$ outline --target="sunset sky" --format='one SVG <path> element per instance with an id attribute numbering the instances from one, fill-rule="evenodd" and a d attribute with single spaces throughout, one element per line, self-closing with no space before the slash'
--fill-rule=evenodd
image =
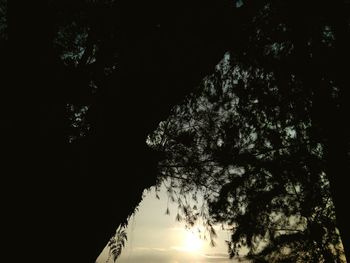
<path id="1" fill-rule="evenodd" d="M 128 242 L 121 255 L 116 262 L 121 263 L 202 263 L 217 262 L 226 263 L 239 262 L 236 260 L 229 260 L 225 240 L 229 239 L 229 233 L 217 227 L 217 232 L 218 236 L 215 247 L 211 247 L 208 240 L 200 240 L 194 230 L 186 230 L 184 223 L 175 221 L 177 204 L 169 203 L 170 215 L 166 215 L 165 212 L 167 207 L 168 199 L 164 189 L 159 193 L 160 199 L 156 199 L 154 188 L 149 192 L 145 192 L 145 197 L 141 203 L 137 212 L 130 220 L 127 231 L 128 237 Z M 98 259 L 96 263 L 106 263 L 108 256 L 108 250 L 106 247 Z M 111 259 L 108 263 L 112 263 Z"/>

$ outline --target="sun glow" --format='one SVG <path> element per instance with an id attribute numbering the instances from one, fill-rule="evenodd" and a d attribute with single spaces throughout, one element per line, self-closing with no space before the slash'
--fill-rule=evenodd
<path id="1" fill-rule="evenodd" d="M 201 250 L 203 243 L 203 242 L 198 236 L 193 233 L 189 231 L 186 231 L 186 232 L 183 245 L 184 250 L 191 252 L 198 252 Z"/>

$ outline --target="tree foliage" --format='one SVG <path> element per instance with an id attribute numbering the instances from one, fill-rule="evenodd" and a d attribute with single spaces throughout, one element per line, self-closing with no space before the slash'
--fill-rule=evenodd
<path id="1" fill-rule="evenodd" d="M 125 228 L 120 226 L 117 230 L 115 235 L 110 239 L 107 245 L 109 248 L 109 256 L 105 263 L 107 263 L 112 256 L 114 263 L 120 255 L 122 251 L 122 250 L 125 246 L 127 239 L 127 235 L 125 229 Z"/>
<path id="2" fill-rule="evenodd" d="M 205 226 L 211 226 L 215 223 L 228 224 L 232 231 L 231 239 L 228 243 L 231 257 L 237 255 L 243 245 L 249 248 L 249 257 L 258 260 L 281 262 L 287 258 L 295 262 L 332 262 L 338 258 L 341 253 L 341 242 L 335 222 L 334 206 L 331 198 L 329 182 L 326 175 L 323 144 L 316 135 L 310 119 L 311 102 L 294 79 L 290 80 L 290 96 L 281 96 L 272 73 L 266 74 L 256 68 L 246 68 L 236 63 L 234 67 L 229 65 L 232 58 L 228 54 L 214 75 L 206 77 L 196 95 L 191 96 L 181 105 L 175 108 L 172 116 L 160 125 L 159 129 L 149 138 L 149 144 L 156 149 L 165 153 L 165 159 L 159 165 L 161 177 L 170 178 L 168 191 L 172 199 L 179 202 L 181 215 L 191 227 L 201 217 L 205 218 Z M 208 206 L 199 211 L 187 202 L 189 195 L 196 201 L 196 192 L 202 192 Z M 259 94 L 253 93 L 251 89 L 259 87 Z"/>
<path id="3" fill-rule="evenodd" d="M 123 222 L 141 199 L 142 191 L 154 183 L 153 164 L 155 158 L 144 144 L 145 137 L 168 111 L 208 70 L 225 50 L 229 51 L 230 63 L 224 71 L 218 71 L 203 83 L 216 89 L 203 88 L 202 102 L 198 103 L 192 98 L 193 109 L 190 105 L 181 107 L 174 113 L 188 119 L 189 123 L 182 127 L 185 119 L 172 117 L 161 126 L 160 140 L 153 138 L 153 147 L 169 158 L 161 164 L 163 172 L 181 178 L 179 198 L 199 186 L 206 191 L 204 195 L 211 205 L 207 207 L 189 207 L 184 201 L 179 208 L 187 222 L 193 222 L 203 213 L 209 231 L 214 237 L 213 222 L 222 219 L 207 216 L 218 204 L 222 186 L 229 183 L 224 174 L 237 170 L 226 167 L 237 163 L 241 174 L 271 174 L 271 185 L 261 179 L 259 193 L 275 187 L 276 173 L 291 163 L 302 163 L 299 171 L 289 168 L 288 176 L 283 174 L 278 185 L 295 186 L 302 201 L 329 191 L 328 181 L 323 174 L 332 182 L 331 190 L 334 203 L 342 205 L 347 190 L 341 176 L 336 177 L 339 167 L 346 163 L 350 130 L 344 125 L 348 110 L 349 91 L 348 68 L 341 65 L 349 61 L 349 1 L 338 0 L 330 2 L 312 0 L 308 2 L 264 0 L 237 1 L 227 0 L 219 1 L 185 0 L 173 2 L 159 1 L 70 0 L 4 1 L 0 2 L 0 42 L 4 82 L 11 84 L 5 88 L 4 104 L 5 151 L 11 162 L 4 161 L 12 172 L 6 178 L 12 193 L 10 200 L 19 194 L 21 202 L 6 206 L 7 222 L 12 226 L 6 236 L 8 240 L 19 235 L 31 236 L 33 240 L 26 248 L 27 257 L 37 259 L 37 244 L 42 244 L 42 252 L 49 256 L 52 245 L 64 251 L 50 261 L 63 262 L 70 254 L 77 259 L 76 250 L 87 251 L 86 261 L 92 261 L 117 225 Z M 347 223 L 344 216 L 345 206 L 336 205 L 338 222 L 342 223 L 341 233 L 345 233 Z M 110 209 L 118 206 L 108 219 L 99 217 L 97 211 Z M 55 223 L 55 238 L 50 244 L 42 243 Z M 18 222 L 25 213 L 16 207 L 31 207 L 31 214 L 22 222 Z M 249 198 L 257 199 L 258 193 L 248 189 L 242 181 Z M 126 198 L 120 189 L 126 186 L 131 194 Z M 314 185 L 313 191 L 304 191 L 303 184 Z M 228 196 L 234 196 L 229 185 L 224 188 Z M 298 174 L 296 182 L 289 178 L 292 173 Z M 235 88 L 227 99 L 227 87 Z M 311 176 L 308 180 L 300 175 L 304 173 Z M 236 239 L 244 235 L 236 233 Z M 257 179 L 246 182 L 257 183 Z M 190 176 L 183 179 L 183 173 Z"/>
<path id="4" fill-rule="evenodd" d="M 218 223 L 228 224 L 233 232 L 228 244 L 230 257 L 237 255 L 243 246 L 249 249 L 248 257 L 258 262 L 338 262 L 344 260 L 342 244 L 337 227 L 332 191 L 329 180 L 335 175 L 328 168 L 335 165 L 329 156 L 337 153 L 330 150 L 334 142 L 333 124 L 342 127 L 333 118 L 343 116 L 346 88 L 339 68 L 341 48 L 339 41 L 350 31 L 341 31 L 340 27 L 345 25 L 347 15 L 339 11 L 339 7 L 348 8 L 345 2 L 337 2 L 329 11 L 327 3 L 319 2 L 300 6 L 294 1 L 262 1 L 258 4 L 253 1 L 247 1 L 240 7 L 244 15 L 236 32 L 241 38 L 232 47 L 214 73 L 206 77 L 196 91 L 180 105 L 174 108 L 173 113 L 149 138 L 149 145 L 165 154 L 165 158 L 159 165 L 161 177 L 170 178 L 169 192 L 178 196 L 177 200 L 185 209 L 180 210 L 191 226 L 199 216 L 205 217 L 207 225 Z M 201 191 L 209 209 L 204 215 L 185 204 L 188 193 Z M 349 145 L 348 137 L 342 137 L 342 144 Z"/>

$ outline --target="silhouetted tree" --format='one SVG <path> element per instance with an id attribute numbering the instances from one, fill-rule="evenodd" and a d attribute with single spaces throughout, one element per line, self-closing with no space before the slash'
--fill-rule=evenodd
<path id="1" fill-rule="evenodd" d="M 171 198 L 178 201 L 181 208 L 180 213 L 189 225 L 193 225 L 201 216 L 205 218 L 204 222 L 210 232 L 214 223 L 227 223 L 232 231 L 232 236 L 228 244 L 231 257 L 237 255 L 241 247 L 249 248 L 248 257 L 258 262 L 340 262 L 343 252 L 340 238 L 336 225 L 335 211 L 331 196 L 329 182 L 326 174 L 328 165 L 324 152 L 325 142 L 318 135 L 312 121 L 312 99 L 296 77 L 291 74 L 289 79 L 285 79 L 288 89 L 284 90 L 276 80 L 274 72 L 267 72 L 260 68 L 241 64 L 238 59 L 227 54 L 215 73 L 205 79 L 196 94 L 192 95 L 181 105 L 175 108 L 172 116 L 166 121 L 162 122 L 159 128 L 149 139 L 149 144 L 157 150 L 165 152 L 165 159 L 160 164 L 160 175 L 171 179 L 168 187 Z M 209 208 L 201 210 L 187 204 L 187 195 L 201 191 Z"/>
<path id="2" fill-rule="evenodd" d="M 32 237 L 23 253 L 29 259 L 54 262 L 73 261 L 92 262 L 119 224 L 123 223 L 141 200 L 143 190 L 156 182 L 154 164 L 159 156 L 146 147 L 145 138 L 157 125 L 160 120 L 167 117 L 172 106 L 178 102 L 210 71 L 228 49 L 246 69 L 250 66 L 260 69 L 266 76 L 270 71 L 281 89 L 292 74 L 300 82 L 303 92 L 313 97 L 312 120 L 316 135 L 324 139 L 324 152 L 328 163 L 327 168 L 339 226 L 345 247 L 349 247 L 346 209 L 344 203 L 347 187 L 338 173 L 340 167 L 347 169 L 348 129 L 344 124 L 348 110 L 347 68 L 340 65 L 349 59 L 348 20 L 348 5 L 346 1 L 336 1 L 331 4 L 315 1 L 300 4 L 294 1 L 220 1 L 182 0 L 174 2 L 158 1 L 62 0 L 58 1 L 39 0 L 35 1 L 0 1 L 0 37 L 2 77 L 4 84 L 3 117 L 5 164 L 8 172 L 4 178 L 9 194 L 3 193 L 5 221 L 8 244 L 16 244 L 18 236 Z M 339 95 L 339 105 L 328 99 Z M 100 216 L 101 211 L 109 211 L 116 209 L 105 217 Z M 52 257 L 52 247 L 61 252 Z M 129 189 L 128 199 L 121 189 Z M 181 139 L 190 142 L 187 135 Z M 4 250 L 11 251 L 11 245 Z M 88 251 L 79 255 L 78 251 Z"/>
<path id="3" fill-rule="evenodd" d="M 147 1 L 71 0 L 39 1 L 0 1 L 0 36 L 2 80 L 4 84 L 3 103 L 4 112 L 3 127 L 5 131 L 4 144 L 6 174 L 4 184 L 9 191 L 3 194 L 5 222 L 6 229 L 4 239 L 8 240 L 5 251 L 14 251 L 12 246 L 21 235 L 31 239 L 23 249 L 27 260 L 58 262 L 70 261 L 79 262 L 93 262 L 108 241 L 115 229 L 125 221 L 141 200 L 144 189 L 156 183 L 154 167 L 156 157 L 145 144 L 145 138 L 169 112 L 170 108 L 199 81 L 220 58 L 225 48 L 221 44 L 225 37 L 220 16 L 227 13 L 228 1 L 218 2 L 190 1 L 166 2 L 157 0 Z M 203 41 L 209 36 L 209 41 Z"/>
<path id="4" fill-rule="evenodd" d="M 340 243 L 335 225 L 339 226 L 346 255 L 349 247 L 349 230 L 346 213 L 347 185 L 346 176 L 349 172 L 349 129 L 345 122 L 349 107 L 349 88 L 348 70 L 343 65 L 349 58 L 349 6 L 346 1 L 336 1 L 331 5 L 322 1 L 311 1 L 302 4 L 296 1 L 240 1 L 237 7 L 231 34 L 240 38 L 230 42 L 229 58 L 226 64 L 204 82 L 203 94 L 194 101 L 193 97 L 187 104 L 175 110 L 172 118 L 160 126 L 160 131 L 151 141 L 167 153 L 167 161 L 161 165 L 162 174 L 180 178 L 182 182 L 179 186 L 182 192 L 201 186 L 208 188 L 213 197 L 205 196 L 211 206 L 211 214 L 216 220 L 234 223 L 235 230 L 230 245 L 232 256 L 237 250 L 234 244 L 247 244 L 251 249 L 251 256 L 262 256 L 267 260 L 270 254 L 277 261 L 276 251 L 280 250 L 281 261 L 287 252 L 290 260 L 309 260 L 330 262 L 330 255 L 337 255 L 333 247 Z M 299 224 L 300 229 L 270 232 L 269 227 L 278 228 L 270 219 L 271 213 L 284 214 L 283 218 L 294 217 L 294 223 L 298 222 L 296 214 L 308 222 Z M 268 236 L 271 246 L 260 252 L 255 245 L 254 238 L 262 239 Z M 333 208 L 330 195 L 334 201 L 337 217 L 336 224 Z M 288 221 L 281 224 L 288 229 Z M 302 241 L 306 237 L 312 243 Z M 164 138 L 159 140 L 163 132 Z"/>
<path id="5" fill-rule="evenodd" d="M 340 229 L 346 253 L 349 258 L 349 230 L 347 222 L 349 220 L 346 214 L 347 185 L 346 180 L 349 169 L 349 128 L 344 122 L 350 109 L 347 102 L 349 98 L 349 84 L 348 71 L 343 65 L 350 57 L 348 48 L 350 39 L 349 24 L 349 3 L 345 1 L 335 1 L 331 6 L 325 1 L 310 1 L 304 4 L 294 1 L 286 1 L 282 2 L 272 1 L 261 2 L 257 5 L 257 1 L 247 1 L 246 9 L 249 14 L 242 12 L 246 19 L 237 31 L 242 36 L 242 40 L 232 47 L 232 52 L 239 60 L 247 66 L 251 65 L 262 68 L 264 72 L 273 72 L 277 82 L 281 96 L 288 96 L 289 82 L 291 76 L 300 83 L 303 90 L 302 96 L 309 97 L 311 101 L 311 119 L 314 136 L 324 143 L 324 149 L 327 174 L 331 184 L 331 190 L 337 215 L 337 223 Z M 255 91 L 260 92 L 258 87 Z"/>

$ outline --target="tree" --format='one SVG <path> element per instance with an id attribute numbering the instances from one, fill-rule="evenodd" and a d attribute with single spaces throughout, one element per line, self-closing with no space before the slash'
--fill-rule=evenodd
<path id="1" fill-rule="evenodd" d="M 327 211 L 332 214 L 332 205 L 328 204 L 330 193 L 335 205 L 337 222 L 347 254 L 349 245 L 346 209 L 346 177 L 340 173 L 349 174 L 349 132 L 345 122 L 349 96 L 347 87 L 349 83 L 343 63 L 349 58 L 349 50 L 344 46 L 349 45 L 348 4 L 338 0 L 330 7 L 327 2 L 311 1 L 301 4 L 294 1 L 244 1 L 238 5 L 231 35 L 241 37 L 230 43 L 230 58 L 227 66 L 210 76 L 205 85 L 212 88 L 202 88 L 203 95 L 196 101 L 176 110 L 173 117 L 160 128 L 165 134 L 162 141 L 168 160 L 161 173 L 182 178 L 180 189 L 192 189 L 194 185 L 209 186 L 216 200 L 210 202 L 214 219 L 250 224 L 236 231 L 232 238 L 233 243 L 247 243 L 252 249 L 251 254 L 259 255 L 252 244 L 252 238 L 257 235 L 265 236 L 267 229 L 253 224 L 257 220 L 265 221 L 264 217 L 256 219 L 257 214 L 268 206 L 275 212 L 271 202 L 281 194 L 284 200 L 277 205 L 283 209 L 283 202 L 288 202 L 283 213 L 300 212 L 305 219 L 314 214 L 313 209 Z M 334 225 L 326 231 L 322 229 L 324 236 L 315 240 L 314 230 L 303 229 L 310 232 L 309 239 L 321 245 L 326 235 L 336 237 L 335 217 L 323 215 L 323 218 L 332 218 L 324 225 Z M 288 188 L 301 187 L 297 195 L 303 200 L 315 200 L 315 203 L 300 205 L 300 200 L 288 200 Z M 253 176 L 240 179 L 231 174 L 229 165 L 244 167 L 241 173 Z M 282 234 L 279 241 L 296 245 L 302 236 L 295 229 L 293 240 Z M 238 201 L 263 203 L 257 206 L 257 212 L 239 206 Z M 225 215 L 223 211 L 232 206 L 237 210 L 242 209 L 245 215 Z M 327 254 L 311 256 L 316 261 L 329 261 Z M 274 189 L 274 183 L 268 181 L 269 175 L 276 179 L 276 185 L 283 188 Z M 299 248 L 300 257 L 307 255 L 305 248 Z M 250 188 L 249 180 L 260 185 Z M 159 146 L 159 139 L 153 138 L 152 142 Z M 326 237 L 330 241 L 340 244 L 336 239 Z M 328 200 L 317 204 L 316 200 Z M 314 251 L 310 245 L 307 251 Z"/>
<path id="2" fill-rule="evenodd" d="M 348 158 L 349 144 L 348 128 L 344 123 L 346 112 L 349 112 L 348 103 L 349 95 L 348 91 L 349 81 L 347 77 L 346 69 L 342 66 L 349 57 L 349 49 L 344 47 L 349 45 L 349 29 L 348 25 L 349 5 L 344 1 L 336 1 L 331 7 L 325 2 L 310 1 L 306 4 L 301 5 L 297 2 L 288 1 L 281 3 L 267 1 L 262 4 L 262 8 L 258 7 L 242 28 L 244 40 L 239 43 L 246 43 L 231 50 L 239 54 L 244 62 L 252 65 L 256 64 L 261 66 L 268 71 L 273 71 L 279 81 L 279 87 L 285 86 L 284 82 L 289 79 L 288 74 L 294 74 L 302 84 L 305 92 L 309 91 L 312 99 L 312 122 L 318 134 L 325 143 L 325 153 L 327 161 L 327 172 L 331 185 L 332 196 L 335 202 L 336 212 L 338 216 L 337 220 L 348 257 L 349 235 L 349 229 L 347 225 L 348 218 L 345 213 L 346 187 L 346 177 L 342 174 L 349 174 L 349 162 Z"/>
<path id="3" fill-rule="evenodd" d="M 11 245 L 16 243 L 18 238 L 24 236 L 31 240 L 22 249 L 27 260 L 58 262 L 70 261 L 93 262 L 106 244 L 116 228 L 126 220 L 141 200 L 143 190 L 156 182 L 154 170 L 155 157 L 146 146 L 145 138 L 168 113 L 170 109 L 217 61 L 223 52 L 220 15 L 226 12 L 226 2 L 208 4 L 202 1 L 183 1 L 164 3 L 160 1 L 122 1 L 96 0 L 58 1 L 39 0 L 34 2 L 7 1 L 1 1 L 1 23 L 7 23 L 0 26 L 2 59 L 4 90 L 4 145 L 6 174 L 4 184 L 9 191 L 3 194 L 6 231 L 4 239 L 8 240 L 5 251 L 16 251 Z M 209 35 L 211 40 L 197 48 Z"/>
<path id="4" fill-rule="evenodd" d="M 99 0 L 55 1 L 40 0 L 32 1 L 1 1 L 1 14 L 6 13 L 6 18 L 1 17 L 0 40 L 4 84 L 4 120 L 6 161 L 6 188 L 10 190 L 1 200 L 7 200 L 3 206 L 9 231 L 5 235 L 9 245 L 16 243 L 19 236 L 32 237 L 24 253 L 28 259 L 57 262 L 65 260 L 91 262 L 109 239 L 110 234 L 125 220 L 141 200 L 142 190 L 156 182 L 153 165 L 156 158 L 145 145 L 145 138 L 169 112 L 171 108 L 207 74 L 228 49 L 247 65 L 264 64 L 264 71 L 274 71 L 277 79 L 283 80 L 283 72 L 293 72 L 304 83 L 318 83 L 321 78 L 317 72 L 330 73 L 321 84 L 336 80 L 335 90 L 312 89 L 317 107 L 313 119 L 319 126 L 322 137 L 327 139 L 326 151 L 332 193 L 345 246 L 347 234 L 345 206 L 346 185 L 336 173 L 339 166 L 345 167 L 349 133 L 341 121 L 346 118 L 348 92 L 346 88 L 348 81 L 346 68 L 339 65 L 349 58 L 348 44 L 347 3 L 339 1 L 332 5 L 311 1 L 301 6 L 294 2 L 277 3 L 273 1 L 240 1 L 235 6 L 233 1 L 180 1 L 165 3 L 161 1 L 119 1 Z M 280 46 L 271 45 L 269 55 L 258 56 L 275 37 L 274 30 L 284 16 L 288 25 L 285 37 L 290 38 L 295 52 L 285 65 L 272 56 Z M 341 107 L 335 107 L 322 93 L 333 94 L 338 88 L 341 95 Z M 326 49 L 319 49 L 321 41 L 309 41 L 308 36 L 312 35 L 316 39 L 326 31 Z M 260 38 L 256 29 L 263 26 L 267 37 Z M 109 216 L 101 218 L 99 212 L 115 209 Z M 332 118 L 321 118 L 325 111 L 332 112 Z M 121 189 L 129 188 L 128 203 Z M 313 66 L 315 74 L 302 74 Z M 52 257 L 52 247 L 61 252 Z M 89 252 L 79 254 L 76 250 Z M 271 24 L 259 23 L 266 20 Z M 281 75 L 275 73 L 279 68 Z M 3 8 L 5 2 L 8 8 Z"/>
<path id="5" fill-rule="evenodd" d="M 251 66 L 247 67 L 233 55 L 227 54 L 215 73 L 207 77 L 197 91 L 182 104 L 174 109 L 172 116 L 161 124 L 158 129 L 149 139 L 149 144 L 157 150 L 164 152 L 165 156 L 159 167 L 161 176 L 170 179 L 169 192 L 173 199 L 178 196 L 177 200 L 182 208 L 182 215 L 191 226 L 201 217 L 205 218 L 205 223 L 209 230 L 214 223 L 228 224 L 233 233 L 228 244 L 231 257 L 238 255 L 240 248 L 245 246 L 249 249 L 248 258 L 259 262 L 340 262 L 343 252 L 340 238 L 336 223 L 336 218 L 327 175 L 327 162 L 324 151 L 325 143 L 319 136 L 312 122 L 312 101 L 299 80 L 291 74 L 287 81 L 288 89 L 281 88 L 273 72 L 265 72 L 260 68 Z M 201 190 L 209 210 L 204 214 L 187 204 L 187 194 Z"/>

